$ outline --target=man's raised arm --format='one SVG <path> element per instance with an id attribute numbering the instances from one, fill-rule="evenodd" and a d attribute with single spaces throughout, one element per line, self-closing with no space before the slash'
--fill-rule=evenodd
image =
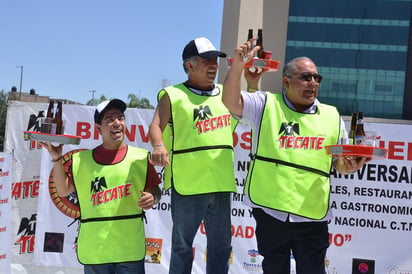
<path id="1" fill-rule="evenodd" d="M 250 39 L 250 40 L 242 44 L 236 48 L 234 53 L 233 60 L 231 67 L 226 77 L 224 82 L 223 101 L 224 105 L 234 114 L 239 117 L 242 117 L 243 104 L 240 92 L 241 90 L 241 77 L 244 70 L 244 66 L 255 54 L 261 47 L 257 47 L 253 48 L 253 41 L 256 39 Z"/>

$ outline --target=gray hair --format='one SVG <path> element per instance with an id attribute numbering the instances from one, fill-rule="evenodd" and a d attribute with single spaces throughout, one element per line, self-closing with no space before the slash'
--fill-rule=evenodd
<path id="1" fill-rule="evenodd" d="M 310 58 L 303 56 L 301 57 L 297 57 L 291 60 L 287 63 L 285 65 L 283 69 L 282 75 L 283 77 L 288 76 L 289 76 L 295 73 L 297 69 L 296 63 L 302 60 L 310 61 L 310 62 L 314 63 Z"/>
<path id="2" fill-rule="evenodd" d="M 188 70 L 185 64 L 187 63 L 185 62 L 189 62 L 194 65 L 197 65 L 198 56 L 193 56 L 188 58 L 184 60 L 183 61 L 183 68 L 186 74 L 188 74 Z"/>

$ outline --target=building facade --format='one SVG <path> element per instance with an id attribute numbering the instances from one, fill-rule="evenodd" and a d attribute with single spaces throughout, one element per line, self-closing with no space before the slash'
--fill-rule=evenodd
<path id="1" fill-rule="evenodd" d="M 350 117 L 352 112 L 362 111 L 366 117 L 412 120 L 412 60 L 412 38 L 410 24 L 412 0 L 347 0 L 343 1 L 333 0 L 286 0 L 282 1 L 264 0 L 225 0 L 224 5 L 221 48 L 230 54 L 236 46 L 246 40 L 248 28 L 263 29 L 264 49 L 272 51 L 272 58 L 281 62 L 280 70 L 286 61 L 299 56 L 306 56 L 313 59 L 323 77 L 319 94 L 319 101 L 337 106 L 341 115 Z M 269 91 L 280 93 L 282 89 L 282 79 L 280 71 L 267 73 L 262 79 L 261 88 Z M 222 62 L 219 71 L 219 81 L 223 81 L 228 69 Z M 245 81 L 241 87 L 245 88 Z"/>
<path id="2" fill-rule="evenodd" d="M 411 0 L 347 0 L 343 1 L 329 0 L 313 0 L 309 2 L 302 0 L 290 0 L 285 61 L 298 56 L 308 56 L 316 63 L 319 73 L 324 77 L 320 87 L 319 98 L 321 102 L 337 106 L 341 114 L 350 116 L 352 111 L 363 111 L 365 116 L 392 119 L 412 119 L 411 112 L 407 107 L 412 102 L 412 98 L 409 94 L 407 71 L 408 71 L 408 52 L 412 47 L 409 43 L 410 32 Z"/>

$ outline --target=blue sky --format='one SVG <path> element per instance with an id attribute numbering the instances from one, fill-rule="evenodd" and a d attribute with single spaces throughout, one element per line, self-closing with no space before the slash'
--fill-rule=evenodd
<path id="1" fill-rule="evenodd" d="M 101 95 L 111 98 L 115 97 L 127 101 L 128 94 L 133 93 L 138 96 L 148 98 L 155 106 L 157 92 L 162 88 L 163 78 L 169 85 L 187 80 L 183 70 L 181 55 L 184 46 L 193 38 L 204 36 L 209 38 L 216 47 L 220 48 L 223 8 L 223 0 L 202 1 L 198 0 L 152 0 L 148 1 L 132 0 L 72 0 L 68 1 L 48 0 L 0 0 L 1 17 L 0 28 L 0 90 L 10 91 L 12 86 L 16 86 L 19 92 L 21 69 L 16 66 L 23 66 L 22 91 L 27 92 L 34 87 L 37 94 L 72 100 L 84 104 L 93 97 L 92 89 L 96 91 L 93 96 L 98 99 Z"/>

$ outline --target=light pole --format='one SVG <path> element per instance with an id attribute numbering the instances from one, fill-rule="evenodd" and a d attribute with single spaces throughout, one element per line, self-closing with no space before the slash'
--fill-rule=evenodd
<path id="1" fill-rule="evenodd" d="M 21 72 L 20 79 L 20 85 L 19 98 L 19 102 L 21 99 L 22 86 L 23 74 L 23 66 L 17 66 L 15 67 L 20 68 Z"/>
<path id="2" fill-rule="evenodd" d="M 89 92 L 93 93 L 92 94 L 92 102 L 94 99 L 94 93 L 97 91 L 95 90 L 90 90 Z"/>

